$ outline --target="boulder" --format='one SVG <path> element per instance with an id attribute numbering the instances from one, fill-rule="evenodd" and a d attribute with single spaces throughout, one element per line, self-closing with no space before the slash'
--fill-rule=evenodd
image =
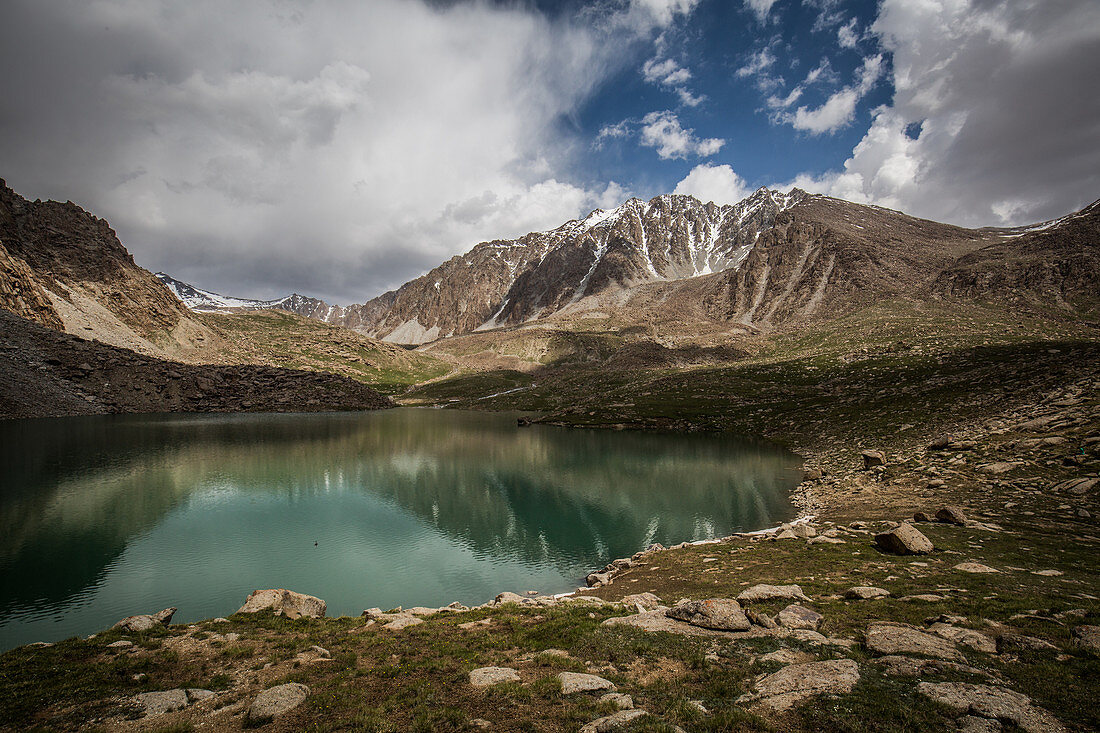
<path id="1" fill-rule="evenodd" d="M 655 610 L 660 604 L 660 598 L 654 594 L 649 592 L 627 595 L 620 600 L 622 604 L 628 607 L 637 609 L 641 612 Z"/>
<path id="2" fill-rule="evenodd" d="M 639 718 L 649 715 L 647 711 L 639 709 L 628 709 L 626 710 L 621 710 L 611 715 L 600 718 L 590 722 L 581 727 L 581 733 L 604 733 L 625 727 Z"/>
<path id="3" fill-rule="evenodd" d="M 140 632 L 147 631 L 158 625 L 168 626 L 177 608 L 171 607 L 154 614 L 146 614 L 127 617 L 116 623 L 113 627 L 129 632 Z"/>
<path id="4" fill-rule="evenodd" d="M 849 658 L 799 664 L 793 664 L 760 679 L 754 685 L 752 691 L 738 698 L 738 703 L 751 703 L 764 706 L 776 711 L 785 711 L 802 700 L 821 694 L 843 694 L 851 692 L 860 677 L 857 663 Z"/>
<path id="5" fill-rule="evenodd" d="M 254 590 L 248 597 L 244 605 L 236 613 L 254 613 L 268 610 L 292 620 L 302 617 L 311 618 L 322 618 L 326 615 L 327 605 L 322 599 L 284 589 Z"/>
<path id="6" fill-rule="evenodd" d="M 912 521 L 920 523 L 921 522 L 931 522 L 932 518 L 926 512 L 922 511 L 918 511 L 914 513 Z"/>
<path id="7" fill-rule="evenodd" d="M 295 708 L 307 699 L 310 693 L 309 689 L 306 685 L 298 683 L 287 683 L 260 691 L 248 710 L 246 722 L 253 723 L 265 721 L 279 716 Z"/>
<path id="8" fill-rule="evenodd" d="M 892 554 L 907 555 L 917 555 L 931 553 L 934 549 L 933 543 L 923 534 L 908 523 L 902 523 L 897 527 L 886 532 L 879 533 L 874 536 L 875 544 L 884 551 Z"/>
<path id="9" fill-rule="evenodd" d="M 682 601 L 665 612 L 668 617 L 703 628 L 726 631 L 747 631 L 751 624 L 738 602 L 732 599 L 706 599 L 695 601 Z"/>
<path id="10" fill-rule="evenodd" d="M 195 688 L 188 688 L 186 691 L 187 697 L 190 703 L 196 703 L 214 697 L 215 693 L 210 690 Z"/>
<path id="11" fill-rule="evenodd" d="M 757 584 L 743 591 L 737 596 L 737 600 L 742 603 L 749 603 L 776 600 L 803 601 L 811 601 L 798 585 L 787 585 L 779 586 L 764 584 Z"/>
<path id="12" fill-rule="evenodd" d="M 615 690 L 615 685 L 610 681 L 596 675 L 570 672 L 560 672 L 557 677 L 561 684 L 562 694 L 568 695 L 583 692 L 588 692 L 604 690 Z"/>
<path id="13" fill-rule="evenodd" d="M 873 450 L 865 450 L 860 453 L 866 470 L 878 466 L 884 466 L 886 462 L 885 456 L 881 451 Z"/>
<path id="14" fill-rule="evenodd" d="M 952 642 L 941 637 L 930 634 L 910 625 L 890 622 L 874 622 L 867 628 L 865 644 L 870 651 L 880 655 L 913 654 L 963 663 L 965 659 Z"/>
<path id="15" fill-rule="evenodd" d="M 1080 648 L 1097 655 L 1100 655 L 1100 626 L 1090 625 L 1076 626 L 1072 631 L 1073 642 Z"/>
<path id="16" fill-rule="evenodd" d="M 140 706 L 144 715 L 157 715 L 176 711 L 185 708 L 189 703 L 187 693 L 182 689 L 172 689 L 172 690 L 142 693 L 134 696 L 132 700 Z"/>
<path id="17" fill-rule="evenodd" d="M 959 672 L 989 677 L 987 672 L 974 667 L 958 663 L 934 659 L 927 659 L 896 655 L 889 655 L 875 659 L 875 663 L 882 666 L 883 674 L 887 676 L 910 677 L 920 677 L 932 674 L 942 674 L 948 672 Z"/>
<path id="18" fill-rule="evenodd" d="M 997 643 L 993 638 L 978 631 L 941 622 L 936 622 L 930 626 L 929 631 L 940 637 L 985 653 L 992 654 L 997 653 Z"/>
<path id="19" fill-rule="evenodd" d="M 471 685 L 478 688 L 482 688 L 509 682 L 520 682 L 520 676 L 515 669 L 504 667 L 484 667 L 473 670 L 469 673 L 469 680 Z"/>
<path id="20" fill-rule="evenodd" d="M 882 588 L 867 586 L 857 586 L 848 589 L 845 593 L 845 598 L 856 600 L 863 600 L 883 598 L 889 596 L 890 592 Z"/>
<path id="21" fill-rule="evenodd" d="M 780 611 L 777 618 L 780 626 L 787 628 L 817 630 L 824 618 L 822 615 L 813 610 L 797 604 L 792 604 Z"/>
<path id="22" fill-rule="evenodd" d="M 495 605 L 502 605 L 511 603 L 524 604 L 528 602 L 528 598 L 512 592 L 502 592 L 495 597 L 494 602 Z"/>
<path id="23" fill-rule="evenodd" d="M 918 686 L 918 692 L 932 700 L 953 710 L 958 714 L 970 714 L 986 718 L 1011 721 L 1026 733 L 1054 733 L 1066 730 L 1056 718 L 1046 711 L 1033 705 L 1031 700 L 1026 696 L 1006 688 L 954 682 L 931 683 L 922 681 Z"/>
<path id="24" fill-rule="evenodd" d="M 598 587 L 609 584 L 611 581 L 611 573 L 607 572 L 593 572 L 586 576 L 586 583 L 588 587 Z"/>
<path id="25" fill-rule="evenodd" d="M 802 523 L 793 526 L 790 531 L 794 533 L 797 538 L 810 539 L 817 536 L 817 532 L 815 528 L 809 524 Z"/>
<path id="26" fill-rule="evenodd" d="M 968 522 L 965 514 L 961 508 L 956 506 L 948 506 L 937 511 L 935 516 L 937 521 L 962 526 Z"/>

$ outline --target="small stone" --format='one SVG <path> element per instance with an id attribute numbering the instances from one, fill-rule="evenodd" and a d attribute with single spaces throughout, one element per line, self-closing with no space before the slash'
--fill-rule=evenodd
<path id="1" fill-rule="evenodd" d="M 865 600 L 882 598 L 890 596 L 890 592 L 882 588 L 867 586 L 856 586 L 845 591 L 845 597 L 849 599 L 858 600 Z"/>
<path id="2" fill-rule="evenodd" d="M 563 694 L 567 695 L 582 692 L 589 692 L 603 690 L 615 690 L 615 685 L 608 680 L 596 675 L 570 672 L 561 672 L 557 676 L 561 684 Z"/>
<path id="3" fill-rule="evenodd" d="M 118 650 L 130 648 L 134 646 L 133 641 L 123 640 L 118 641 L 114 642 L 107 645 L 107 648 L 116 649 Z"/>
<path id="4" fill-rule="evenodd" d="M 821 694 L 849 694 L 860 679 L 857 662 L 849 659 L 840 659 L 791 665 L 760 679 L 755 683 L 752 691 L 738 698 L 737 702 L 759 704 L 780 712 L 788 709 L 801 700 Z"/>
<path id="5" fill-rule="evenodd" d="M 600 718 L 586 724 L 580 729 L 581 733 L 604 733 L 625 727 L 639 718 L 649 715 L 647 711 L 639 709 L 629 709 L 627 710 L 621 710 L 611 715 Z"/>
<path id="6" fill-rule="evenodd" d="M 903 523 L 889 531 L 874 535 L 875 544 L 885 552 L 902 555 L 921 554 L 931 553 L 934 549 L 933 543 L 923 534 L 908 523 Z"/>
<path id="7" fill-rule="evenodd" d="M 189 704 L 187 693 L 182 689 L 174 689 L 165 691 L 141 693 L 132 698 L 142 709 L 144 715 L 159 715 L 183 709 Z"/>
<path id="8" fill-rule="evenodd" d="M 1045 570 L 1032 571 L 1032 574 L 1039 576 L 1048 577 L 1054 577 L 1063 576 L 1064 572 L 1054 569 L 1043 569 Z"/>
<path id="9" fill-rule="evenodd" d="M 498 684 L 510 682 L 520 682 L 521 678 L 517 671 L 513 668 L 501 667 L 484 667 L 473 670 L 469 673 L 469 680 L 471 685 L 478 688 L 483 688 Z"/>
<path id="10" fill-rule="evenodd" d="M 913 522 L 931 522 L 932 518 L 926 513 L 922 511 L 916 511 L 913 516 Z"/>
<path id="11" fill-rule="evenodd" d="M 732 599 L 707 599 L 695 601 L 683 601 L 665 612 L 668 617 L 702 628 L 726 631 L 747 631 L 751 624 L 738 602 Z"/>
<path id="12" fill-rule="evenodd" d="M 807 542 L 808 545 L 841 544 L 846 544 L 845 540 L 835 537 L 818 535 L 820 536 L 810 538 Z"/>
<path id="13" fill-rule="evenodd" d="M 283 714 L 295 708 L 307 699 L 310 693 L 309 689 L 306 685 L 298 683 L 287 683 L 263 690 L 257 696 L 250 707 L 247 714 L 247 722 L 258 722 L 268 720 Z"/>
<path id="14" fill-rule="evenodd" d="M 780 611 L 777 618 L 779 625 L 787 628 L 817 630 L 824 618 L 822 615 L 813 610 L 797 604 L 792 604 Z"/>
<path id="15" fill-rule="evenodd" d="M 801 601 L 812 601 L 803 592 L 799 585 L 786 585 L 780 586 L 764 584 L 757 584 L 741 592 L 737 597 L 737 601 L 744 603 L 749 603 L 776 600 Z"/>
<path id="16" fill-rule="evenodd" d="M 382 627 L 389 630 L 398 631 L 408 627 L 424 623 L 423 619 L 412 615 L 400 615 Z"/>
<path id="17" fill-rule="evenodd" d="M 956 506 L 949 506 L 940 509 L 936 514 L 936 519 L 941 522 L 948 523 L 961 526 L 966 524 L 967 520 L 965 514 L 961 508 Z"/>
<path id="18" fill-rule="evenodd" d="M 899 600 L 908 602 L 915 601 L 934 603 L 945 600 L 944 596 L 936 594 L 915 594 L 901 597 Z"/>
<path id="19" fill-rule="evenodd" d="M 953 569 L 963 572 L 974 574 L 986 574 L 999 573 L 1000 571 L 986 565 L 974 562 L 964 562 L 953 566 Z"/>
<path id="20" fill-rule="evenodd" d="M 627 694 L 614 692 L 602 695 L 598 700 L 599 703 L 608 703 L 613 705 L 622 710 L 632 709 L 634 707 L 632 697 Z"/>
<path id="21" fill-rule="evenodd" d="M 478 718 L 470 720 L 470 724 L 476 728 L 484 730 L 488 729 L 492 727 L 492 723 L 486 719 Z"/>

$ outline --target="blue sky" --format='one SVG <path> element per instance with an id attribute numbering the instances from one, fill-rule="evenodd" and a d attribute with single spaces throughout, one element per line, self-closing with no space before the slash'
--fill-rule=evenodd
<path id="1" fill-rule="evenodd" d="M 140 265 L 228 295 L 271 298 L 293 291 L 340 303 L 363 302 L 484 241 L 548 228 L 627 199 L 677 191 L 720 203 L 734 202 L 761 185 L 804 189 L 966 226 L 1015 225 L 1057 217 L 1100 198 L 1100 3 L 1095 0 L 817 0 L 274 0 L 6 0 L 0 36 L 0 178 L 29 198 L 71 199 L 110 222 Z"/>

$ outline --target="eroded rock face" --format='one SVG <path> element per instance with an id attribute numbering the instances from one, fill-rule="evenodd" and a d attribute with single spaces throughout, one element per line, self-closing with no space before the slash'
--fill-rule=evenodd
<path id="1" fill-rule="evenodd" d="M 1027 696 L 1005 688 L 982 685 L 950 682 L 938 683 L 923 682 L 918 685 L 918 691 L 923 695 L 962 714 L 968 713 L 982 717 L 1010 721 L 1028 733 L 1052 733 L 1066 730 L 1059 721 L 1048 712 L 1035 706 Z"/>
<path id="2" fill-rule="evenodd" d="M 258 694 L 248 711 L 248 720 L 258 722 L 273 719 L 295 708 L 308 698 L 310 691 L 306 685 L 298 683 L 288 683 L 264 690 Z"/>
<path id="3" fill-rule="evenodd" d="M 755 683 L 752 690 L 737 700 L 741 703 L 752 703 L 765 706 L 777 711 L 785 711 L 800 701 L 816 695 L 850 693 L 860 678 L 857 662 L 849 659 L 840 659 L 791 665 L 762 678 Z"/>
<path id="4" fill-rule="evenodd" d="M 681 602 L 665 612 L 668 617 L 703 628 L 726 631 L 747 631 L 751 624 L 738 602 L 732 599 L 706 599 L 702 600 Z"/>
<path id="5" fill-rule="evenodd" d="M 272 610 L 277 615 L 283 615 L 292 620 L 302 617 L 315 618 L 324 618 L 328 605 L 321 599 L 311 596 L 284 589 L 255 590 L 249 595 L 244 605 L 236 613 L 254 613 L 266 610 Z"/>
<path id="6" fill-rule="evenodd" d="M 116 623 L 113 628 L 117 628 L 130 632 L 138 632 L 147 631 L 158 625 L 168 625 L 178 608 L 172 607 L 153 614 L 147 614 L 131 616 L 123 619 Z"/>
<path id="7" fill-rule="evenodd" d="M 909 625 L 885 622 L 871 623 L 866 633 L 866 645 L 869 650 L 881 655 L 902 655 L 913 654 L 963 663 L 965 659 L 952 642 Z"/>
<path id="8" fill-rule="evenodd" d="M 921 532 L 908 523 L 902 523 L 897 527 L 886 532 L 876 534 L 874 539 L 877 546 L 885 552 L 902 555 L 925 554 L 931 553 L 934 549 L 933 543 Z"/>

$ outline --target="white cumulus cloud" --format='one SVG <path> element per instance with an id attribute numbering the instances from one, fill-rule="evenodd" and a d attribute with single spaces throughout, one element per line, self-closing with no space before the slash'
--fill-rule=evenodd
<path id="1" fill-rule="evenodd" d="M 673 192 L 677 194 L 691 195 L 704 202 L 713 202 L 719 205 L 737 203 L 752 193 L 743 179 L 728 164 L 716 165 L 703 163 L 696 166 L 677 184 Z"/>
<path id="2" fill-rule="evenodd" d="M 643 119 L 640 131 L 640 143 L 645 146 L 655 148 L 659 157 L 666 159 L 682 159 L 692 156 L 706 157 L 717 153 L 725 143 L 723 139 L 711 138 L 699 138 L 692 129 L 683 128 L 677 116 L 669 110 L 649 112 Z"/>

